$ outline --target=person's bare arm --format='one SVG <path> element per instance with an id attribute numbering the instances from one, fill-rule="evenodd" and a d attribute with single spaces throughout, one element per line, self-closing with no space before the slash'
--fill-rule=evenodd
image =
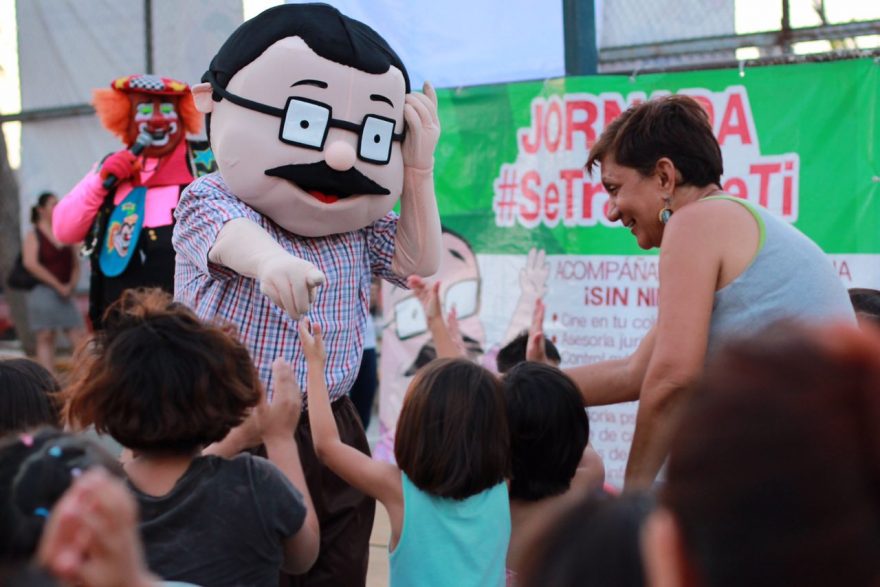
<path id="1" fill-rule="evenodd" d="M 647 370 L 647 366 L 654 348 L 655 328 L 652 328 L 645 336 L 633 354 L 625 358 L 609 360 L 567 369 L 565 371 L 576 383 L 583 397 L 585 406 L 599 406 L 638 400 L 640 396 L 640 391 Z"/>
<path id="2" fill-rule="evenodd" d="M 437 281 L 430 285 L 419 276 L 413 275 L 407 279 L 407 284 L 415 294 L 421 303 L 432 338 L 439 358 L 455 358 L 467 356 L 462 349 L 462 345 L 455 340 L 444 317 L 439 298 L 439 290 L 441 283 Z"/>
<path id="3" fill-rule="evenodd" d="M 565 373 L 570 376 L 577 385 L 583 397 L 584 405 L 594 406 L 611 404 L 637 400 L 654 344 L 654 328 L 646 334 L 635 352 L 628 357 L 565 369 Z M 542 300 L 537 299 L 534 306 L 527 344 L 526 355 L 527 360 L 551 364 L 546 355 L 543 326 L 545 307 Z"/>
<path id="4" fill-rule="evenodd" d="M 67 284 L 71 293 L 74 291 L 79 280 L 81 271 L 80 254 L 80 247 L 76 245 L 71 246 L 72 262 L 72 268 L 70 280 Z"/>
<path id="5" fill-rule="evenodd" d="M 35 229 L 28 232 L 24 240 L 22 252 L 22 262 L 25 269 L 40 281 L 56 290 L 60 295 L 65 296 L 67 295 L 66 285 L 61 283 L 54 275 L 39 262 L 39 244 Z"/>
<path id="6" fill-rule="evenodd" d="M 650 487 L 668 453 L 669 443 L 679 411 L 686 399 L 686 389 L 702 371 L 707 346 L 714 296 L 721 264 L 720 244 L 723 227 L 700 205 L 694 205 L 676 212 L 676 217 L 665 229 L 659 264 L 660 283 L 658 317 L 656 328 L 656 339 L 639 396 L 640 402 L 625 478 L 625 489 L 641 489 Z"/>
<path id="7" fill-rule="evenodd" d="M 319 459 L 338 476 L 357 489 L 383 503 L 388 510 L 394 527 L 395 513 L 402 512 L 402 486 L 400 472 L 395 465 L 374 460 L 368 455 L 342 442 L 332 412 L 324 375 L 325 353 L 321 329 L 318 324 L 311 324 L 307 317 L 299 320 L 299 333 L 308 366 L 307 389 L 309 404 L 308 414 L 314 448 Z"/>
<path id="8" fill-rule="evenodd" d="M 262 438 L 269 460 L 278 467 L 303 496 L 306 509 L 306 514 L 303 524 L 295 534 L 284 541 L 284 554 L 282 567 L 287 573 L 298 574 L 306 572 L 314 563 L 319 553 L 320 541 L 319 526 L 315 510 L 305 478 L 294 436 L 302 410 L 301 392 L 296 384 L 290 367 L 280 357 L 273 362 L 272 370 L 275 383 L 274 392 L 271 404 L 266 402 L 265 393 L 261 402 L 256 408 L 262 431 Z"/>
<path id="9" fill-rule="evenodd" d="M 604 463 L 599 455 L 589 442 L 584 450 L 582 457 L 577 467 L 576 476 L 582 479 L 587 490 L 590 491 L 601 489 L 604 485 L 606 476 Z"/>

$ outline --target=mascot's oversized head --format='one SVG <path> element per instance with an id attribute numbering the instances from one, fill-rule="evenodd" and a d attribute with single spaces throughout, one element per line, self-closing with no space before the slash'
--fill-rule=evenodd
<path id="1" fill-rule="evenodd" d="M 152 135 L 152 144 L 142 152 L 147 157 L 159 158 L 169 154 L 174 150 L 187 133 L 198 133 L 201 126 L 201 114 L 196 110 L 190 89 L 186 83 L 163 77 L 139 74 L 120 77 L 111 82 L 111 89 L 97 89 L 93 91 L 93 103 L 103 126 L 120 138 L 127 147 L 131 147 L 140 133 L 146 131 Z"/>
<path id="2" fill-rule="evenodd" d="M 410 89 L 408 75 L 398 56 L 374 30 L 325 4 L 287 4 L 271 8 L 242 24 L 222 46 L 199 84 L 192 88 L 197 108 L 208 116 L 208 134 L 223 178 L 237 197 L 296 235 L 314 237 L 350 231 L 365 227 L 390 211 L 402 193 L 403 181 L 404 98 Z"/>

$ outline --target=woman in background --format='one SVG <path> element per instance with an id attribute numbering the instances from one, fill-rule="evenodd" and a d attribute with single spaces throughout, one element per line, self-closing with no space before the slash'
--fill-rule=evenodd
<path id="1" fill-rule="evenodd" d="M 51 227 L 52 212 L 59 199 L 51 192 L 44 192 L 39 197 L 36 205 L 32 207 L 31 214 L 32 229 L 25 236 L 22 252 L 23 266 L 40 282 L 29 292 L 27 302 L 29 324 L 36 337 L 36 358 L 49 372 L 54 374 L 56 331 L 62 330 L 75 348 L 85 337 L 84 321 L 71 297 L 78 281 L 80 269 L 76 247 L 63 245 L 56 240 Z"/>

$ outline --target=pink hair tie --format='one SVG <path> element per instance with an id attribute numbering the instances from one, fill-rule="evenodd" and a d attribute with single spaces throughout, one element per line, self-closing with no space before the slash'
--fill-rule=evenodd
<path id="1" fill-rule="evenodd" d="M 20 440 L 25 446 L 30 447 L 33 445 L 34 439 L 32 435 L 28 434 L 21 434 L 20 436 Z"/>

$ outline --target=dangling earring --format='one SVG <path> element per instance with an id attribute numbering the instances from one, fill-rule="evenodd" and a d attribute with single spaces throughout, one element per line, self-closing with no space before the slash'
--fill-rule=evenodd
<path id="1" fill-rule="evenodd" d="M 661 224 L 667 224 L 673 213 L 673 211 L 669 208 L 670 202 L 670 198 L 664 198 L 664 208 L 660 211 L 658 215 L 658 219 Z"/>

